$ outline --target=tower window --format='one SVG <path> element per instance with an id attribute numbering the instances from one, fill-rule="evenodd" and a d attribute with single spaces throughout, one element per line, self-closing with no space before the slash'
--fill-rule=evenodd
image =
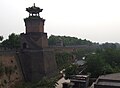
<path id="1" fill-rule="evenodd" d="M 23 43 L 23 49 L 26 49 L 27 48 L 27 44 L 25 43 Z"/>

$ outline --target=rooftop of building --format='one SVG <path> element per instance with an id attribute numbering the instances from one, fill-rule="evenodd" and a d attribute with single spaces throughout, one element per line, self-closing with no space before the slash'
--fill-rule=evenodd
<path id="1" fill-rule="evenodd" d="M 109 74 L 100 76 L 98 79 L 102 79 L 111 80 L 119 80 L 120 82 L 120 73 L 115 73 L 113 74 Z"/>
<path id="2" fill-rule="evenodd" d="M 41 8 L 35 6 L 35 2 L 34 5 L 31 7 L 26 8 L 26 11 L 30 12 L 28 13 L 36 14 L 40 12 L 42 12 L 43 9 L 39 9 Z"/>
<path id="3" fill-rule="evenodd" d="M 82 82 L 86 82 L 86 81 L 89 76 L 90 75 L 72 75 L 70 78 L 71 81 Z"/>
<path id="4" fill-rule="evenodd" d="M 120 88 L 120 73 L 115 73 L 113 74 L 103 75 L 99 77 L 96 81 L 95 85 L 108 86 L 117 86 L 118 87 L 119 86 Z"/>

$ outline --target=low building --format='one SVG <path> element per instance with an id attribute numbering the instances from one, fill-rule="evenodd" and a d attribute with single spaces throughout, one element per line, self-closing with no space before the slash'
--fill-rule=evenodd
<path id="1" fill-rule="evenodd" d="M 87 88 L 89 83 L 89 75 L 73 75 L 73 77 L 72 75 L 70 79 L 71 83 L 75 84 L 73 86 L 73 88 Z"/>
<path id="2" fill-rule="evenodd" d="M 72 75 L 70 78 L 70 83 L 65 83 L 67 82 L 63 83 L 63 88 L 88 88 L 89 80 L 89 75 Z"/>
<path id="3" fill-rule="evenodd" d="M 94 85 L 94 88 L 120 88 L 120 73 L 115 73 L 113 74 L 103 75 L 99 77 L 96 81 Z"/>

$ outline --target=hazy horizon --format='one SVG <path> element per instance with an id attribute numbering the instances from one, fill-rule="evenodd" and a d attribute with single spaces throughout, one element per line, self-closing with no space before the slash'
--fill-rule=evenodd
<path id="1" fill-rule="evenodd" d="M 45 32 L 47 32 L 48 36 L 53 35 L 70 36 L 79 38 L 84 39 L 90 40 L 90 41 L 102 43 L 107 42 L 120 43 L 120 38 L 119 40 L 120 34 L 120 1 L 118 0 L 28 0 L 9 0 L 11 1 L 5 0 L 1 0 L 0 3 L 1 10 L 0 13 L 1 14 L 0 19 L 1 19 L 0 22 L 1 31 L 0 35 L 2 35 L 6 38 L 9 34 L 14 33 L 19 34 L 25 32 L 24 18 L 28 17 L 29 14 L 24 10 L 28 7 L 30 7 L 34 4 L 32 3 L 36 3 L 36 7 L 37 6 L 43 9 L 43 11 L 41 14 L 41 18 L 42 16 L 45 20 L 46 18 L 45 25 Z"/>

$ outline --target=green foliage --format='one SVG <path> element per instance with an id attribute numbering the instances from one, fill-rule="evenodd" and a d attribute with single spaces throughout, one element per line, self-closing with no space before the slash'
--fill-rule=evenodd
<path id="1" fill-rule="evenodd" d="M 51 45 L 56 45 L 56 41 L 57 43 L 59 39 L 59 36 L 57 36 L 51 35 L 48 40 L 48 44 Z"/>
<path id="2" fill-rule="evenodd" d="M 70 53 L 64 52 L 62 53 L 56 53 L 55 58 L 56 58 L 56 62 L 59 70 L 65 69 L 67 67 L 73 62 L 72 54 Z"/>
<path id="3" fill-rule="evenodd" d="M 3 36 L 0 36 L 0 41 L 4 40 L 3 39 Z"/>
<path id="4" fill-rule="evenodd" d="M 78 39 L 79 38 L 67 36 L 61 36 L 62 39 L 65 46 L 76 45 L 77 45 Z"/>
<path id="5" fill-rule="evenodd" d="M 78 65 L 72 64 L 66 68 L 64 72 L 65 74 L 65 79 L 71 78 L 70 77 L 71 75 L 75 75 L 79 73 L 79 69 Z"/>
<path id="6" fill-rule="evenodd" d="M 92 77 L 97 77 L 102 74 L 102 71 L 105 63 L 101 56 L 99 54 L 95 54 L 93 55 L 89 55 L 87 59 L 87 72 L 90 72 Z"/>
<path id="7" fill-rule="evenodd" d="M 101 48 L 106 49 L 113 49 L 117 48 L 116 45 L 117 44 L 111 43 L 105 42 L 107 43 L 103 43 L 101 46 L 100 44 Z"/>
<path id="8" fill-rule="evenodd" d="M 55 88 L 57 85 L 58 84 L 57 81 L 56 77 L 54 78 L 48 78 L 44 77 L 44 78 L 39 81 L 40 82 L 34 83 L 23 83 L 18 85 L 17 84 L 15 88 Z"/>
<path id="9" fill-rule="evenodd" d="M 95 50 L 94 49 L 86 48 L 83 48 L 79 49 L 73 52 L 73 53 L 76 57 L 78 59 L 82 59 L 82 57 L 84 57 L 91 53 L 95 52 Z"/>
<path id="10" fill-rule="evenodd" d="M 12 34 L 8 36 L 10 37 L 2 42 L 2 46 L 9 48 L 19 48 L 20 46 L 20 39 L 19 35 L 17 35 L 13 33 Z"/>
<path id="11" fill-rule="evenodd" d="M 51 35 L 48 40 L 49 45 L 54 46 L 52 45 L 56 45 L 56 43 L 62 40 L 64 45 L 65 46 L 78 45 L 91 45 L 93 43 L 85 39 L 84 40 L 76 38 L 77 37 L 64 36 L 57 36 Z"/>
<path id="12" fill-rule="evenodd" d="M 120 50 L 116 49 L 108 48 L 110 49 L 99 50 L 95 53 L 97 54 L 92 54 L 87 56 L 87 71 L 90 72 L 92 77 L 98 77 L 99 75 L 112 73 L 116 72 L 120 72 Z"/>
<path id="13" fill-rule="evenodd" d="M 111 66 L 110 64 L 105 64 L 102 70 L 100 70 L 104 73 L 102 74 L 109 74 L 115 72 Z"/>
<path id="14" fill-rule="evenodd" d="M 49 79 L 44 77 L 42 80 L 37 83 L 36 87 L 39 88 L 55 88 L 57 85 L 57 80 L 55 78 Z"/>

